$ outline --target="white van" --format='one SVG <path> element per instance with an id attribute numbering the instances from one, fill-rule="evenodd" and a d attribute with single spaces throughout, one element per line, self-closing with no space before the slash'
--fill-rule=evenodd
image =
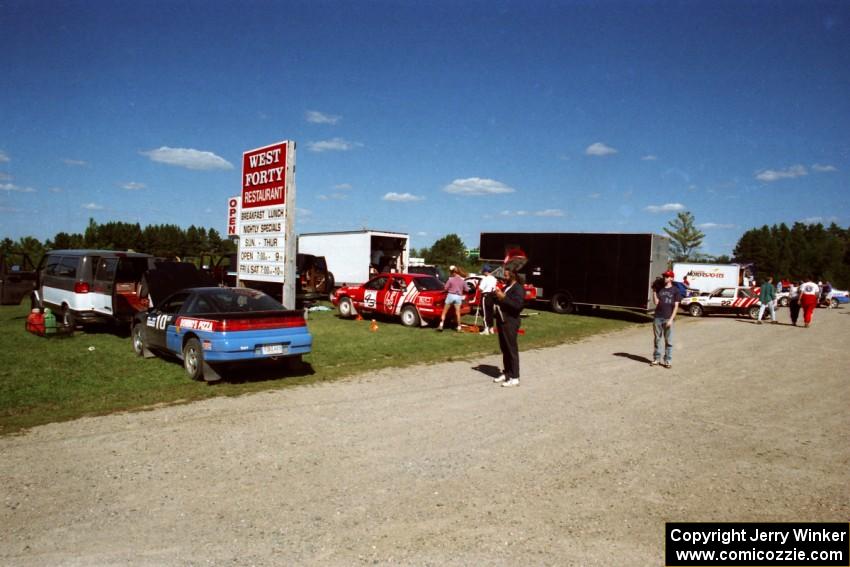
<path id="1" fill-rule="evenodd" d="M 57 315 L 57 319 L 64 325 L 72 328 L 79 324 L 102 322 L 130 323 L 135 313 L 148 307 L 147 294 L 140 294 L 141 280 L 145 272 L 154 267 L 154 257 L 147 254 L 106 250 L 57 250 L 48 252 L 41 260 L 37 273 L 37 282 L 32 298 L 33 307 L 50 307 Z"/>

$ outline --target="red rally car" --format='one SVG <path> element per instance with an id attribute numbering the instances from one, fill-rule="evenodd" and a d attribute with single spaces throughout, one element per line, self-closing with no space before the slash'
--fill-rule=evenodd
<path id="1" fill-rule="evenodd" d="M 350 317 L 359 313 L 363 315 L 378 314 L 399 317 L 404 326 L 426 326 L 429 322 L 439 319 L 442 312 L 447 294 L 444 290 L 444 284 L 433 276 L 422 274 L 383 273 L 376 276 L 364 284 L 357 286 L 345 286 L 336 290 L 332 297 L 332 304 L 338 307 L 341 316 Z M 461 307 L 461 315 L 471 312 L 469 306 L 465 300 Z"/>

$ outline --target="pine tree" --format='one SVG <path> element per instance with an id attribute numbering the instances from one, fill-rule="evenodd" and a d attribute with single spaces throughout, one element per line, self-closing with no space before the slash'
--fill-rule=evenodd
<path id="1" fill-rule="evenodd" d="M 695 220 L 693 215 L 689 211 L 678 213 L 676 219 L 669 222 L 669 227 L 663 229 L 671 240 L 671 251 L 675 261 L 681 262 L 690 260 L 701 246 L 705 235 L 695 227 Z"/>

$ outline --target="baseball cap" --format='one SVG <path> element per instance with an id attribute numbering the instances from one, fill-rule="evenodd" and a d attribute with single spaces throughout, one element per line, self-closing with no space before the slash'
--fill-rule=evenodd
<path id="1" fill-rule="evenodd" d="M 666 270 L 668 271 L 663 272 L 662 276 L 667 277 L 674 277 L 674 272 L 670 270 Z"/>
<path id="2" fill-rule="evenodd" d="M 488 264 L 484 264 L 482 268 L 482 272 L 484 273 L 488 273 L 492 271 L 491 266 Z"/>

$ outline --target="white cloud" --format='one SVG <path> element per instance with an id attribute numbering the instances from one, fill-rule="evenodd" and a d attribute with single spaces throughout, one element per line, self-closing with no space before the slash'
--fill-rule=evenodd
<path id="1" fill-rule="evenodd" d="M 587 195 L 588 198 L 593 199 L 598 199 L 602 196 L 601 193 L 597 192 L 595 192 Z"/>
<path id="2" fill-rule="evenodd" d="M 348 183 L 343 183 L 335 185 L 334 185 L 333 189 L 340 190 L 348 190 L 352 189 L 352 185 Z"/>
<path id="3" fill-rule="evenodd" d="M 514 193 L 515 189 L 495 180 L 482 178 L 473 177 L 464 179 L 456 179 L 444 187 L 443 191 L 448 193 L 469 196 L 475 196 Z"/>
<path id="4" fill-rule="evenodd" d="M 653 155 L 649 154 L 651 155 L 646 155 L 641 158 L 641 160 L 646 161 L 655 161 L 658 159 L 657 156 Z"/>
<path id="5" fill-rule="evenodd" d="M 527 216 L 550 217 L 561 217 L 565 215 L 561 209 L 545 209 L 547 210 L 534 211 L 516 210 L 518 211 L 504 210 L 499 213 L 502 216 Z"/>
<path id="6" fill-rule="evenodd" d="M 296 206 L 296 215 L 302 216 L 303 217 L 307 217 L 312 215 L 312 211 L 308 209 L 298 208 Z"/>
<path id="7" fill-rule="evenodd" d="M 33 193 L 37 191 L 34 188 L 28 187 L 22 187 L 9 183 L 4 184 L 0 184 L 0 190 L 10 192 L 29 193 Z"/>
<path id="8" fill-rule="evenodd" d="M 65 164 L 71 166 L 87 166 L 88 164 L 86 161 L 78 160 L 67 158 L 63 158 L 61 161 Z"/>
<path id="9" fill-rule="evenodd" d="M 418 236 L 419 236 L 423 237 L 428 235 L 428 233 L 424 231 L 420 231 L 415 234 Z"/>
<path id="10" fill-rule="evenodd" d="M 81 208 L 89 210 L 103 210 L 105 206 L 92 202 L 85 204 L 81 205 Z"/>
<path id="11" fill-rule="evenodd" d="M 329 140 L 314 142 L 308 142 L 308 149 L 313 152 L 336 151 L 349 151 L 358 147 L 363 147 L 362 143 L 348 141 L 342 138 L 337 137 Z"/>
<path id="12" fill-rule="evenodd" d="M 807 169 L 802 165 L 796 165 L 780 170 L 762 170 L 755 175 L 756 179 L 765 182 L 772 182 L 786 178 L 795 178 L 807 175 Z"/>
<path id="13" fill-rule="evenodd" d="M 672 212 L 681 211 L 685 209 L 685 205 L 678 203 L 669 203 L 662 205 L 651 205 L 647 206 L 644 210 L 651 213 Z"/>
<path id="14" fill-rule="evenodd" d="M 329 124 L 334 125 L 339 121 L 341 117 L 334 115 L 330 115 L 317 111 L 307 111 L 305 115 L 307 122 L 319 124 Z"/>
<path id="15" fill-rule="evenodd" d="M 725 224 L 710 222 L 705 223 L 697 224 L 697 228 L 702 229 L 729 229 L 737 227 L 733 224 Z"/>
<path id="16" fill-rule="evenodd" d="M 4 151 L 0 150 L 0 163 L 5 163 L 10 162 L 10 158 L 8 156 Z"/>
<path id="17" fill-rule="evenodd" d="M 828 217 L 818 216 L 803 218 L 798 221 L 805 224 L 824 224 L 837 222 L 837 217 L 833 216 Z"/>
<path id="18" fill-rule="evenodd" d="M 146 186 L 144 183 L 134 182 L 128 182 L 121 186 L 125 189 L 132 191 L 136 190 L 140 190 L 146 188 Z"/>
<path id="19" fill-rule="evenodd" d="M 164 146 L 154 150 L 140 152 L 140 154 L 148 156 L 153 161 L 167 164 L 194 170 L 233 169 L 233 165 L 226 160 L 211 152 L 185 148 L 172 148 Z"/>
<path id="20" fill-rule="evenodd" d="M 410 193 L 406 193 L 388 192 L 382 198 L 382 200 L 396 202 L 412 202 L 421 201 L 425 198 L 423 197 L 416 196 Z"/>
<path id="21" fill-rule="evenodd" d="M 818 172 L 834 172 L 838 171 L 838 168 L 832 165 L 812 164 L 812 170 Z"/>
<path id="22" fill-rule="evenodd" d="M 609 146 L 601 142 L 596 142 L 587 147 L 585 151 L 585 155 L 596 156 L 603 156 L 610 155 L 618 153 L 616 149 Z"/>
<path id="23" fill-rule="evenodd" d="M 318 195 L 318 199 L 323 201 L 332 200 L 346 200 L 348 197 L 348 195 L 341 193 L 334 193 L 330 195 L 323 195 L 325 194 Z"/>

